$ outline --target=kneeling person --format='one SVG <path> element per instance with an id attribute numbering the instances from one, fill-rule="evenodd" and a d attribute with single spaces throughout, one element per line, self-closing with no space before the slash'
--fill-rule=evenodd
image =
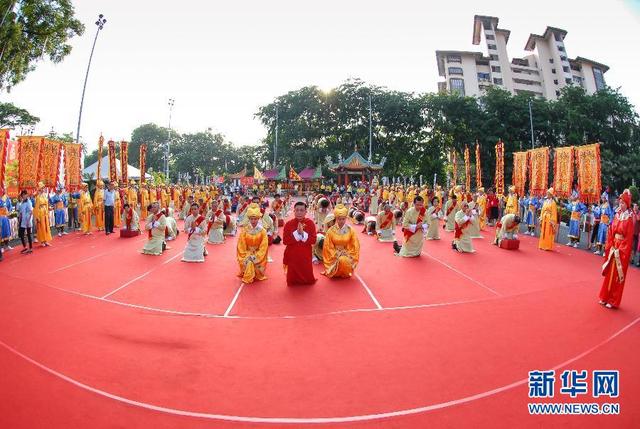
<path id="1" fill-rule="evenodd" d="M 323 246 L 323 261 L 325 268 L 324 274 L 328 277 L 347 278 L 351 277 L 358 263 L 360 246 L 355 230 L 345 223 L 348 213 L 347 207 L 339 204 L 334 210 L 336 224 L 330 227 L 327 231 Z"/>
<path id="2" fill-rule="evenodd" d="M 208 232 L 207 229 L 207 224 L 205 216 L 199 214 L 199 207 L 197 203 L 192 203 L 190 213 L 185 220 L 185 231 L 187 234 L 187 243 L 182 260 L 185 262 L 204 262 L 204 258 L 207 254 L 205 247 L 205 243 Z"/>
<path id="3" fill-rule="evenodd" d="M 242 230 L 238 238 L 237 249 L 237 258 L 240 270 L 238 277 L 242 278 L 242 282 L 246 284 L 252 283 L 256 280 L 264 280 L 267 278 L 265 274 L 267 263 L 267 259 L 268 239 L 266 231 L 260 222 L 262 215 L 259 207 L 255 204 L 251 204 L 247 210 L 247 215 L 249 222 Z"/>
<path id="4" fill-rule="evenodd" d="M 503 216 L 499 225 L 498 224 L 499 228 L 496 228 L 496 237 L 494 243 L 495 245 L 499 246 L 503 240 L 517 240 L 517 233 L 521 222 L 521 218 L 517 215 L 513 214 L 508 214 Z"/>

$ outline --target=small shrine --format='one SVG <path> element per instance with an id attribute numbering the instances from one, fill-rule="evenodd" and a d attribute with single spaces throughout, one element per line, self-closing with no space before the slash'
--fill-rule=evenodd
<path id="1" fill-rule="evenodd" d="M 354 180 L 369 181 L 382 172 L 386 159 L 384 156 L 379 164 L 374 163 L 370 160 L 365 159 L 362 155 L 360 155 L 356 146 L 353 153 L 344 160 L 341 154 L 338 155 L 338 162 L 334 163 L 329 155 L 326 157 L 327 165 L 330 171 L 334 172 L 337 176 L 337 185 L 347 185 Z"/>

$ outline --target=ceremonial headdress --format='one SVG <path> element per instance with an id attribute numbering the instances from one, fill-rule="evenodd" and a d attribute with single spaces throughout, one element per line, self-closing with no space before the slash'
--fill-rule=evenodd
<path id="1" fill-rule="evenodd" d="M 628 209 L 629 208 L 631 207 L 631 194 L 629 189 L 625 189 L 621 195 L 620 194 L 620 199 L 625 202 L 625 203 Z"/>
<path id="2" fill-rule="evenodd" d="M 548 189 L 547 192 L 549 194 L 553 196 L 554 196 L 554 192 L 555 192 L 553 187 L 552 187 Z"/>
<path id="3" fill-rule="evenodd" d="M 258 218 L 262 217 L 262 213 L 259 206 L 257 204 L 253 203 L 248 206 L 247 211 L 247 217 L 252 218 Z"/>
<path id="4" fill-rule="evenodd" d="M 348 209 L 342 204 L 338 204 L 334 209 L 334 213 L 335 217 L 346 217 L 348 214 Z"/>
<path id="5" fill-rule="evenodd" d="M 516 188 L 514 185 L 511 185 L 509 188 L 510 193 L 511 192 L 514 192 L 515 194 Z"/>
<path id="6" fill-rule="evenodd" d="M 332 213 L 328 213 L 323 222 L 326 226 L 327 225 L 330 223 L 335 221 L 335 215 Z"/>
<path id="7" fill-rule="evenodd" d="M 41 181 L 39 182 L 38 182 L 37 186 L 39 190 L 43 189 L 45 186 L 45 184 Z"/>

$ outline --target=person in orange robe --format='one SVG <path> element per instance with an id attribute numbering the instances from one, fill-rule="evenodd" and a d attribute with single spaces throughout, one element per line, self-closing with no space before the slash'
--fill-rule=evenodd
<path id="1" fill-rule="evenodd" d="M 334 212 L 336 222 L 333 226 L 329 228 L 325 236 L 323 247 L 323 263 L 325 268 L 324 275 L 330 278 L 347 278 L 351 277 L 358 263 L 359 259 L 360 244 L 356 233 L 354 229 L 345 223 L 348 213 L 348 209 L 343 205 L 339 205 L 335 207 Z"/>
<path id="2" fill-rule="evenodd" d="M 550 188 L 547 192 L 547 196 L 544 201 L 542 207 L 539 219 L 540 219 L 540 228 L 539 249 L 544 250 L 552 250 L 558 222 L 558 217 L 557 206 L 554 197 L 554 189 Z"/>
<path id="3" fill-rule="evenodd" d="M 52 239 L 49 212 L 49 200 L 45 186 L 43 182 L 38 182 L 38 193 L 35 198 L 35 205 L 33 211 L 33 216 L 36 221 L 36 233 L 37 239 L 43 247 L 49 246 Z"/>
<path id="4" fill-rule="evenodd" d="M 240 269 L 238 276 L 241 278 L 243 283 L 248 284 L 252 283 L 256 280 L 261 281 L 267 278 L 265 274 L 267 262 L 268 237 L 265 229 L 259 222 L 262 216 L 261 210 L 257 204 L 251 204 L 247 210 L 247 214 L 249 221 L 247 225 L 243 227 L 238 239 L 237 246 L 237 259 Z"/>
<path id="5" fill-rule="evenodd" d="M 602 267 L 602 273 L 604 278 L 600 292 L 600 304 L 610 309 L 619 307 L 621 302 L 627 272 L 631 256 L 633 243 L 634 217 L 630 209 L 631 203 L 631 196 L 630 192 L 627 188 L 619 198 L 619 205 L 607 235 L 607 239 L 605 249 L 605 262 Z"/>
<path id="6" fill-rule="evenodd" d="M 287 275 L 287 285 L 315 284 L 316 280 L 313 273 L 312 256 L 312 248 L 316 241 L 316 230 L 314 222 L 310 219 L 306 218 L 307 208 L 307 204 L 300 201 L 294 205 L 294 218 L 287 222 L 284 227 L 283 238 L 283 242 L 286 247 L 284 253 L 283 262 Z"/>

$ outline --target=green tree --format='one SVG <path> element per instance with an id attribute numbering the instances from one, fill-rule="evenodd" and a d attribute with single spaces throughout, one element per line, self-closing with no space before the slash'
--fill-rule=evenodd
<path id="1" fill-rule="evenodd" d="M 84 32 L 84 25 L 74 17 L 74 8 L 70 0 L 5 0 L 0 2 L 0 89 L 9 88 L 24 80 L 27 74 L 34 69 L 37 61 L 46 56 L 54 63 L 60 63 L 71 51 L 71 45 L 67 43 L 71 38 Z"/>
<path id="2" fill-rule="evenodd" d="M 169 129 L 157 125 L 152 123 L 148 123 L 140 126 L 133 130 L 129 147 L 129 164 L 139 167 L 140 144 L 147 143 L 146 164 L 147 170 L 164 171 L 164 156 L 166 147 L 169 137 Z M 172 158 L 177 155 L 176 146 L 180 144 L 181 139 L 181 135 L 172 130 L 171 135 L 172 146 L 171 148 Z"/>
<path id="3" fill-rule="evenodd" d="M 34 125 L 41 120 L 37 117 L 32 115 L 26 110 L 16 106 L 12 103 L 4 103 L 0 102 L 0 128 L 7 128 L 14 129 L 18 127 L 25 127 Z M 1 61 L 0 66 L 1 68 Z"/>

